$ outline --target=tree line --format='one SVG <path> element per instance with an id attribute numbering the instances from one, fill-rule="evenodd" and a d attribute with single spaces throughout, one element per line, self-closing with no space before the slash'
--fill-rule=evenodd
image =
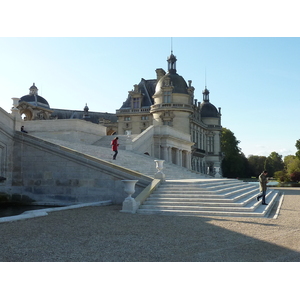
<path id="1" fill-rule="evenodd" d="M 295 182 L 300 182 L 300 139 L 296 141 L 297 152 L 293 155 L 284 156 L 284 158 L 276 152 L 272 152 L 269 156 L 265 156 L 251 155 L 246 158 L 240 147 L 237 145 L 241 142 L 235 138 L 234 133 L 227 128 L 223 128 L 221 136 L 221 150 L 223 154 L 222 169 L 223 177 L 232 178 L 245 178 L 258 177 L 264 169 L 268 171 L 268 177 L 273 177 L 280 182 L 286 182 L 290 181 Z"/>

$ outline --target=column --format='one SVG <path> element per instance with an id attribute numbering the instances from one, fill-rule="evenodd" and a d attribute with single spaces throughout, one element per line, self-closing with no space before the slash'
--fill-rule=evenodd
<path id="1" fill-rule="evenodd" d="M 176 165 L 180 165 L 180 159 L 179 154 L 180 156 L 179 150 L 180 149 L 176 148 Z"/>
<path id="2" fill-rule="evenodd" d="M 172 148 L 170 147 L 168 147 L 168 162 L 172 163 Z"/>
<path id="3" fill-rule="evenodd" d="M 179 149 L 179 166 L 182 166 L 182 149 Z"/>
<path id="4" fill-rule="evenodd" d="M 191 167 L 191 152 L 187 152 L 186 155 L 186 161 L 187 159 L 186 163 L 187 169 L 189 169 L 190 171 Z"/>
<path id="5" fill-rule="evenodd" d="M 163 153 L 164 157 L 164 160 L 168 162 L 168 148 L 165 146 L 163 146 L 163 151 L 164 155 Z"/>

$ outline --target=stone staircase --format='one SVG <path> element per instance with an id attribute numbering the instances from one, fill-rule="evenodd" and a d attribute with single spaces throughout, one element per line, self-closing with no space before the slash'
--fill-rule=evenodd
<path id="1" fill-rule="evenodd" d="M 109 135 L 111 136 L 105 136 L 101 137 L 98 141 L 94 142 L 93 145 L 98 146 L 109 148 L 111 148 L 111 141 L 117 136 L 113 136 Z M 117 135 L 119 139 L 119 150 L 125 150 L 126 146 L 127 135 Z"/>
<path id="2" fill-rule="evenodd" d="M 137 213 L 142 214 L 157 214 L 170 215 L 193 216 L 213 216 L 248 217 L 268 217 L 275 204 L 277 204 L 282 196 L 280 192 L 270 189 L 268 190 L 266 200 L 267 206 L 261 204 L 261 200 L 257 201 L 256 197 L 258 193 L 258 185 L 247 183 L 232 179 L 202 179 L 198 180 L 168 180 L 160 185 L 139 208 Z"/>
<path id="3" fill-rule="evenodd" d="M 206 175 L 193 172 L 173 164 L 164 162 L 164 171 L 167 180 L 159 186 L 140 207 L 137 212 L 140 214 L 160 214 L 190 216 L 206 216 L 265 217 L 269 215 L 274 205 L 278 203 L 282 196 L 278 191 L 269 189 L 266 199 L 267 206 L 261 205 L 261 201 L 257 202 L 256 197 L 258 193 L 258 186 L 252 183 L 246 183 L 233 179 L 217 179 Z M 48 141 L 109 162 L 132 170 L 153 178 L 156 171 L 154 158 L 144 154 L 139 154 L 119 148 L 119 153 L 116 160 L 112 160 L 113 153 L 110 147 L 110 142 L 113 137 L 109 136 L 100 139 L 92 145 L 65 141 L 61 140 L 45 138 Z M 120 144 L 127 139 L 124 135 L 124 139 L 120 138 Z"/>
<path id="4" fill-rule="evenodd" d="M 60 145 L 74 150 L 109 162 L 119 166 L 127 168 L 153 178 L 157 171 L 155 161 L 154 163 L 155 158 L 148 155 L 135 153 L 135 152 L 125 150 L 120 147 L 118 155 L 116 160 L 113 160 L 112 157 L 114 153 L 111 149 L 110 142 L 113 137 L 109 135 L 108 137 L 104 137 L 92 145 L 85 144 L 66 141 L 56 139 L 44 138 L 46 140 L 52 143 Z M 182 167 L 180 167 L 174 164 L 165 162 L 163 171 L 168 179 L 188 179 L 211 178 L 211 177 L 206 175 L 194 172 Z M 120 142 L 120 146 L 122 140 L 127 137 L 119 136 L 121 141 Z"/>

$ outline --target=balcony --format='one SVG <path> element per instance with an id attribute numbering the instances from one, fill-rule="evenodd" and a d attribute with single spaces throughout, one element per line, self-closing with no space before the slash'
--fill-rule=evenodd
<path id="1" fill-rule="evenodd" d="M 161 104 L 156 104 L 151 106 L 151 113 L 158 110 L 166 109 L 171 110 L 169 109 L 176 110 L 182 110 L 192 112 L 192 105 L 188 104 L 184 104 L 170 103 L 163 103 Z"/>
<path id="2" fill-rule="evenodd" d="M 150 113 L 150 108 L 148 107 L 146 108 L 142 108 L 126 109 L 122 109 L 116 110 L 116 114 L 118 115 L 123 114 L 131 114 L 146 113 Z"/>

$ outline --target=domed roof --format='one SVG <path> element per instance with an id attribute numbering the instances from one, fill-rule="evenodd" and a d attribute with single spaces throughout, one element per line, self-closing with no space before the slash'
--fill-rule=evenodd
<path id="1" fill-rule="evenodd" d="M 200 109 L 201 117 L 206 117 L 219 118 L 219 113 L 216 107 L 207 100 L 204 100 L 200 105 Z"/>
<path id="2" fill-rule="evenodd" d="M 174 93 L 177 93 L 188 94 L 188 86 L 184 78 L 176 73 L 168 73 L 162 77 L 157 83 L 155 92 L 158 93 L 161 89 L 162 86 L 165 86 L 167 81 L 169 81 L 169 84 L 173 86 L 175 88 L 171 91 Z"/>
<path id="3" fill-rule="evenodd" d="M 50 109 L 49 103 L 42 97 L 38 95 L 38 90 L 34 83 L 32 84 L 34 85 L 30 87 L 30 91 L 29 95 L 26 95 L 20 98 L 19 103 L 24 102 L 26 102 L 34 106 Z"/>
<path id="4" fill-rule="evenodd" d="M 200 109 L 201 117 L 208 118 L 219 118 L 220 116 L 220 115 L 218 111 L 214 105 L 210 103 L 209 98 L 209 94 L 210 94 L 209 90 L 205 87 L 205 90 L 202 92 L 203 96 L 203 101 L 200 105 Z"/>
<path id="5" fill-rule="evenodd" d="M 22 97 L 21 97 L 19 101 L 19 103 L 24 102 L 26 102 L 32 105 L 37 106 L 38 106 L 50 109 L 50 107 L 47 101 L 42 97 L 38 95 L 26 95 Z"/>
<path id="6" fill-rule="evenodd" d="M 171 51 L 171 55 L 167 58 L 168 64 L 168 73 L 161 77 L 158 82 L 156 86 L 155 93 L 159 93 L 161 90 L 161 88 L 166 86 L 170 86 L 174 87 L 171 93 L 175 93 L 188 94 L 188 86 L 186 82 L 183 77 L 177 74 L 176 67 L 176 63 L 177 59 L 176 58 Z"/>

